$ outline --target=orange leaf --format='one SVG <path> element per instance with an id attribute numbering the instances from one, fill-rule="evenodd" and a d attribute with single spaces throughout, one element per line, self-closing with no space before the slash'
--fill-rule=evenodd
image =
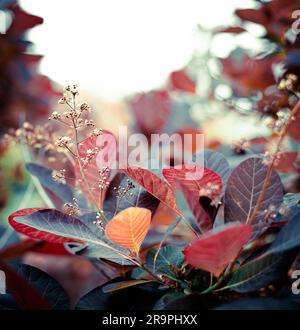
<path id="1" fill-rule="evenodd" d="M 138 253 L 141 245 L 148 231 L 150 225 L 151 219 L 151 211 L 147 209 L 143 208 L 134 207 L 130 207 L 122 211 L 115 216 L 106 226 L 105 233 L 108 239 L 117 244 L 134 252 Z"/>

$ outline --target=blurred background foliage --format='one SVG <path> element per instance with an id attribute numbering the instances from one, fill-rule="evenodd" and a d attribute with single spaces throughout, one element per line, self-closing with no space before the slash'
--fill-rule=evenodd
<path id="1" fill-rule="evenodd" d="M 144 133 L 148 138 L 153 133 L 193 133 L 204 132 L 206 148 L 222 151 L 233 167 L 253 153 L 262 153 L 269 149 L 274 127 L 265 126 L 265 118 L 270 122 L 278 120 L 283 112 L 292 107 L 298 98 L 294 91 L 278 89 L 278 82 L 289 74 L 296 75 L 295 89 L 299 91 L 300 47 L 300 37 L 292 28 L 295 18 L 292 13 L 300 7 L 300 0 L 248 1 L 215 1 L 216 6 L 213 11 L 206 10 L 206 3 L 198 0 L 203 9 L 202 17 L 206 16 L 214 21 L 215 26 L 197 25 L 195 30 L 197 44 L 191 55 L 181 67 L 171 69 L 167 76 L 151 62 L 143 65 L 158 75 L 160 83 L 144 85 L 110 99 L 98 92 L 100 87 L 85 85 L 80 96 L 95 109 L 93 113 L 97 125 L 116 133 L 120 124 L 126 124 L 132 132 Z M 43 57 L 37 54 L 29 36 L 43 26 L 48 17 L 39 17 L 24 11 L 15 0 L 0 0 L 0 134 L 2 138 L 0 148 L 0 225 L 7 227 L 7 215 L 24 207 L 45 206 L 45 201 L 41 198 L 36 185 L 24 168 L 24 163 L 39 156 L 39 147 L 32 152 L 22 145 L 10 144 L 3 138 L 5 134 L 27 122 L 37 125 L 46 122 L 50 113 L 56 109 L 62 86 L 61 74 L 69 71 L 59 70 L 64 65 L 72 66 L 72 73 L 65 78 L 75 77 L 78 83 L 97 72 L 97 62 L 91 61 L 94 67 L 90 67 L 89 58 L 96 59 L 83 37 L 99 44 L 96 22 L 88 36 L 80 36 L 78 44 L 72 44 L 77 32 L 68 29 L 68 23 L 78 25 L 79 29 L 89 21 L 89 14 L 80 15 L 80 25 L 73 17 L 72 8 L 67 1 L 58 2 L 49 19 L 57 12 L 59 19 L 63 16 L 66 29 L 58 32 L 55 42 L 51 38 L 57 31 L 54 26 L 52 35 L 50 25 L 46 25 L 49 31 L 41 30 L 43 45 L 51 44 L 52 63 L 48 68 L 51 79 L 46 76 L 40 66 Z M 277 168 L 284 180 L 286 192 L 300 192 L 300 163 L 299 159 L 300 117 L 294 121 L 280 161 Z M 96 276 L 90 276 L 92 266 L 86 261 L 61 259 L 60 264 L 53 255 L 41 268 L 60 277 L 65 286 L 71 286 L 67 278 L 91 279 L 89 285 L 93 288 Z M 137 86 L 130 81 L 137 78 L 141 63 L 125 77 L 117 70 L 127 65 L 118 58 L 111 70 L 123 80 L 127 80 L 129 86 Z M 227 4 L 236 9 L 228 22 L 229 26 L 217 26 L 223 10 Z M 63 51 L 74 46 L 73 57 L 69 61 L 60 63 L 60 56 L 64 56 Z M 15 237 L 8 227 L 0 239 L 0 245 Z M 176 45 L 178 52 L 186 46 L 183 33 Z M 127 45 L 120 39 L 110 40 L 112 49 L 119 41 L 126 53 Z M 44 7 L 44 2 L 31 2 L 32 9 Z M 157 57 L 164 55 L 164 49 L 153 49 Z M 116 78 L 107 85 L 120 89 Z M 250 148 L 243 148 L 242 138 L 250 142 Z M 29 262 L 41 265 L 41 261 L 28 258 Z M 56 42 L 68 48 L 52 47 Z M 51 1 L 46 2 L 45 8 L 53 7 Z M 182 1 L 182 6 L 189 6 L 189 2 Z M 123 28 L 114 20 L 118 30 Z M 151 39 L 151 28 L 149 34 L 143 37 Z M 170 61 L 178 55 L 174 52 Z M 194 151 L 195 145 L 187 146 Z M 64 9 L 69 11 L 60 10 L 60 3 Z M 185 17 L 185 23 L 190 17 Z"/>
<path id="2" fill-rule="evenodd" d="M 116 133 L 118 126 L 125 123 L 134 132 L 141 132 L 149 137 L 151 133 L 195 133 L 205 131 L 206 147 L 222 150 L 235 166 L 247 152 L 236 152 L 232 144 L 242 138 L 251 139 L 250 152 L 264 152 L 268 146 L 266 138 L 272 139 L 272 134 L 263 121 L 265 117 L 277 119 L 277 113 L 293 106 L 297 98 L 293 92 L 276 88 L 278 81 L 290 73 L 298 75 L 300 64 L 299 35 L 295 33 L 292 28 L 295 18 L 292 13 L 299 8 L 299 0 L 287 0 L 257 1 L 253 0 L 246 3 L 232 1 L 231 8 L 243 7 L 234 11 L 230 20 L 231 26 L 206 27 L 201 25 L 195 26 L 197 44 L 190 59 L 186 58 L 186 65 L 170 73 L 163 83 L 151 90 L 140 91 L 110 100 L 98 95 L 93 88 L 83 90 L 82 97 L 87 98 L 96 110 L 94 114 L 97 124 Z M 61 84 L 55 83 L 40 72 L 41 55 L 36 54 L 34 46 L 28 37 L 28 33 L 43 25 L 43 18 L 27 13 L 13 0 L 1 0 L 0 5 L 1 20 L 0 49 L 0 132 L 2 136 L 12 128 L 20 126 L 26 121 L 36 124 L 44 122 L 51 111 L 55 110 Z M 25 147 L 13 145 L 9 146 L 2 138 L 1 145 L 1 222 L 6 223 L 7 215 L 19 207 L 19 204 L 25 201 L 27 206 L 40 204 L 41 200 L 23 167 L 24 159 L 31 157 Z M 289 191 L 299 191 L 298 153 L 300 136 L 299 131 L 300 118 L 291 127 L 291 135 L 286 147 L 287 151 L 285 159 L 279 166 Z M 68 34 L 72 42 L 72 35 L 67 31 L 61 33 L 68 45 Z M 215 22 L 214 12 L 210 12 L 208 7 L 207 12 Z M 221 9 L 225 5 L 217 2 Z M 80 71 L 75 77 L 80 79 Z M 49 11 L 49 22 L 52 15 Z"/>

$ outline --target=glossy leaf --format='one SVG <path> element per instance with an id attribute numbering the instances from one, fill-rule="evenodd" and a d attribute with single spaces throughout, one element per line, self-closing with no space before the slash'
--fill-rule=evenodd
<path id="1" fill-rule="evenodd" d="M 113 261 L 116 261 L 115 253 L 120 254 L 119 261 L 122 256 L 126 258 L 122 252 L 122 251 L 115 247 L 105 240 L 99 229 L 94 224 L 91 228 L 91 223 L 83 221 L 79 219 L 56 210 L 46 209 L 36 211 L 36 209 L 26 209 L 15 213 L 10 216 L 9 219 L 10 224 L 18 231 L 32 238 L 39 239 L 50 242 L 60 244 L 73 242 L 78 243 L 86 243 L 89 245 L 89 249 L 93 249 L 95 245 L 100 247 L 100 252 L 101 258 L 109 259 L 110 256 L 114 256 Z M 108 254 L 104 254 L 106 250 Z"/>
<path id="2" fill-rule="evenodd" d="M 173 277 L 176 277 L 175 270 L 181 267 L 184 260 L 184 256 L 182 253 L 182 248 L 174 245 L 166 245 L 160 249 L 159 253 L 157 255 L 157 249 L 155 248 L 151 249 L 147 255 L 146 262 L 148 267 L 156 273 L 162 274 L 166 274 Z"/>
<path id="3" fill-rule="evenodd" d="M 178 214 L 180 215 L 180 212 L 176 204 L 176 201 L 173 190 L 168 184 L 168 183 L 163 180 L 155 174 L 145 169 L 136 167 L 135 168 L 131 167 L 123 171 L 131 178 L 131 179 L 135 181 L 147 190 L 151 194 L 159 200 L 165 204 Z"/>
<path id="4" fill-rule="evenodd" d="M 162 170 L 163 175 L 170 184 L 176 189 L 176 181 L 180 181 L 181 185 L 186 186 L 189 191 L 197 196 L 206 196 L 213 200 L 218 198 L 222 190 L 222 184 L 220 176 L 214 172 L 208 169 L 199 167 L 198 165 L 182 165 L 181 168 L 166 168 Z M 212 193 L 201 193 L 201 189 L 206 188 L 211 184 L 215 185 L 216 189 L 212 190 Z"/>
<path id="5" fill-rule="evenodd" d="M 215 274 L 215 276 L 219 276 L 227 265 L 235 259 L 239 253 L 242 247 L 248 240 L 252 234 L 252 230 L 250 226 L 246 224 L 238 224 L 231 224 L 217 230 L 215 230 L 204 235 L 198 240 L 189 245 L 184 251 L 184 254 L 188 263 L 197 268 L 199 268 Z"/>
<path id="6" fill-rule="evenodd" d="M 265 180 L 268 168 L 267 166 L 263 164 L 261 158 L 248 158 L 233 170 L 228 181 L 225 196 L 225 222 L 236 221 L 246 223 L 248 222 L 257 203 Z M 264 222 L 264 211 L 268 209 L 270 205 L 274 206 L 275 208 L 280 206 L 283 200 L 283 186 L 277 173 L 274 170 L 271 175 L 267 189 L 263 200 L 261 204 L 254 223 L 260 222 Z"/>
<path id="7" fill-rule="evenodd" d="M 138 253 L 141 245 L 149 229 L 151 221 L 151 213 L 148 209 L 132 207 L 118 213 L 111 221 L 109 221 L 105 229 L 105 233 L 108 239 L 118 245 L 128 249 L 133 252 Z"/>
<path id="8" fill-rule="evenodd" d="M 97 241 L 99 238 L 82 222 L 78 219 L 72 216 L 70 216 L 59 211 L 50 209 L 24 209 L 10 215 L 9 220 L 10 224 L 19 232 L 28 236 L 29 237 L 55 243 L 61 243 L 73 241 Z"/>

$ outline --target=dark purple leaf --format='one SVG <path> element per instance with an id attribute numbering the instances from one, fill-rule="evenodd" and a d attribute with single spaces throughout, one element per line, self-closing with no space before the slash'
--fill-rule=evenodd
<path id="1" fill-rule="evenodd" d="M 263 164 L 261 158 L 249 158 L 236 167 L 230 175 L 225 193 L 225 222 L 237 221 L 247 223 L 249 220 L 260 196 L 268 168 L 267 166 Z M 263 200 L 261 204 L 254 223 L 263 222 L 265 221 L 265 211 L 271 206 L 278 208 L 281 204 L 283 200 L 283 186 L 277 173 L 273 171 L 270 178 L 270 182 L 268 186 Z"/>

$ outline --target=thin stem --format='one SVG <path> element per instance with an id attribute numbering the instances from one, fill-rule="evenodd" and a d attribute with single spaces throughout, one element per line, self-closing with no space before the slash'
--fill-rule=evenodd
<path id="1" fill-rule="evenodd" d="M 221 276 L 218 280 L 213 286 L 209 286 L 208 288 L 201 292 L 201 294 L 205 294 L 209 293 L 215 289 L 222 283 L 225 278 L 225 276 Z"/>
<path id="2" fill-rule="evenodd" d="M 75 140 L 75 152 L 76 154 L 74 155 L 77 159 L 81 176 L 87 187 L 88 192 L 90 196 L 91 200 L 93 200 L 99 212 L 100 211 L 102 210 L 98 208 L 98 206 L 97 202 L 95 199 L 93 194 L 92 193 L 90 188 L 87 183 L 81 161 L 79 151 L 79 143 L 77 127 L 77 120 L 72 115 L 72 121 L 74 134 Z M 67 104 L 75 114 L 76 111 L 76 105 L 75 100 L 75 96 L 73 93 L 73 108 L 67 101 Z"/>
<path id="3" fill-rule="evenodd" d="M 140 264 L 140 268 L 142 268 L 144 270 L 152 277 L 157 281 L 163 283 L 162 279 L 160 278 L 155 274 L 146 266 L 142 264 Z"/>
<path id="4" fill-rule="evenodd" d="M 196 237 L 197 238 L 201 237 L 199 235 L 187 219 L 180 213 L 176 212 L 181 218 L 186 225 L 193 233 Z"/>

